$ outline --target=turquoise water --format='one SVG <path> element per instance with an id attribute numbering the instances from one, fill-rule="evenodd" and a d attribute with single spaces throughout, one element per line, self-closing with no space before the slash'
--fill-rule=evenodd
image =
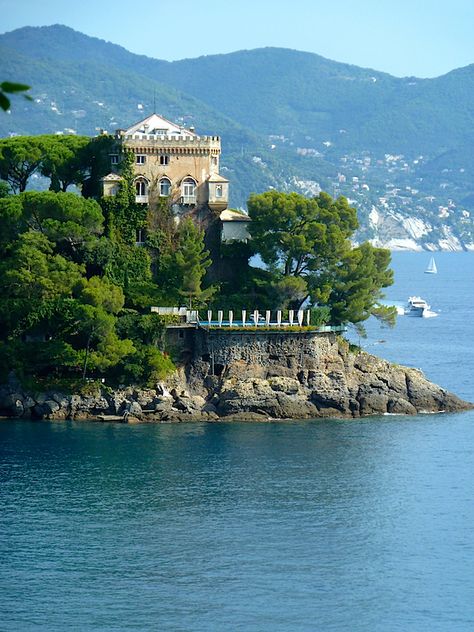
<path id="1" fill-rule="evenodd" d="M 300 631 L 471 631 L 474 627 L 474 412 L 459 414 L 377 418 L 354 421 L 326 421 L 258 424 L 196 424 L 145 426 L 5 421 L 0 423 L 0 631 L 29 630 Z M 409 294 L 422 294 L 441 314 L 430 320 L 401 318 L 393 332 L 370 325 L 367 347 L 385 357 L 422 367 L 428 376 L 474 400 L 473 255 L 437 255 L 439 274 L 436 280 L 416 271 L 427 263 L 426 255 L 395 255 L 397 283 L 390 291 L 391 300 L 405 300 Z"/>
<path id="2" fill-rule="evenodd" d="M 435 318 L 424 319 L 400 316 L 394 330 L 383 329 L 372 323 L 369 327 L 369 339 L 361 342 L 368 351 L 398 363 L 419 367 L 431 379 L 470 401 L 474 401 L 474 253 L 435 253 L 438 274 L 434 275 L 423 273 L 430 259 L 429 253 L 393 253 L 393 267 L 395 271 L 395 284 L 386 290 L 386 297 L 393 302 L 401 301 L 406 303 L 409 296 L 417 295 L 425 299 L 438 314 Z"/>

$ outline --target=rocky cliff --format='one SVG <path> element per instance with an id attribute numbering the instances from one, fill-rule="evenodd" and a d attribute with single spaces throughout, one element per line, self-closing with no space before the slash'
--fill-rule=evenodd
<path id="1" fill-rule="evenodd" d="M 41 419 L 96 419 L 104 421 L 148 421 L 152 422 L 286 419 L 335 418 L 353 418 L 387 413 L 409 415 L 424 412 L 450 412 L 469 409 L 473 406 L 427 380 L 420 370 L 395 365 L 364 352 L 352 352 L 347 343 L 331 334 L 317 335 L 309 333 L 289 335 L 254 332 L 229 334 L 209 332 L 197 335 L 192 360 L 165 383 L 153 389 L 127 389 L 114 390 L 104 387 L 92 395 L 68 395 L 52 392 L 38 394 L 26 393 L 14 381 L 0 389 L 0 415 Z"/>

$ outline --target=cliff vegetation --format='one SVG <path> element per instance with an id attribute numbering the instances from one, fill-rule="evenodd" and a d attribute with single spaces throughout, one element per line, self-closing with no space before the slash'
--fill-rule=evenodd
<path id="1" fill-rule="evenodd" d="M 272 191 L 249 198 L 252 238 L 248 243 L 223 246 L 189 219 L 177 222 L 165 197 L 152 208 L 136 203 L 130 156 L 121 162 L 122 182 L 117 196 L 100 197 L 100 178 L 108 172 L 111 137 L 102 135 L 95 138 L 63 136 L 16 137 L 0 140 L 0 223 L 0 378 L 5 379 L 11 372 L 24 381 L 56 381 L 63 384 L 96 379 L 112 384 L 152 385 L 173 371 L 173 359 L 166 354 L 164 344 L 165 319 L 149 312 L 152 305 L 188 305 L 196 308 L 297 309 L 304 303 L 313 308 L 313 322 L 350 323 L 360 324 L 372 314 L 391 320 L 395 314 L 378 306 L 382 289 L 392 282 L 389 252 L 364 244 L 353 248 L 350 239 L 358 224 L 356 212 L 342 196 L 335 200 L 323 192 L 309 199 L 299 194 Z M 41 174 L 49 183 L 49 191 L 26 190 L 35 174 Z M 254 268 L 249 262 L 251 255 L 259 255 L 267 267 Z"/>

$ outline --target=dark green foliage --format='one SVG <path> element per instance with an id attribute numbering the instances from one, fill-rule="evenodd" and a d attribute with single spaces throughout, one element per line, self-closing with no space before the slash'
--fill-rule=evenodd
<path id="1" fill-rule="evenodd" d="M 96 276 L 89 278 L 82 278 L 73 286 L 73 293 L 74 297 L 79 299 L 82 303 L 96 307 L 101 307 L 107 312 L 114 314 L 120 312 L 124 304 L 124 295 L 122 290 L 119 286 L 115 285 L 106 277 L 103 278 Z"/>
<path id="2" fill-rule="evenodd" d="M 40 169 L 41 174 L 50 179 L 50 189 L 56 192 L 61 191 L 65 192 L 69 186 L 73 184 L 82 185 L 86 178 L 89 174 L 90 160 L 88 149 L 91 139 L 84 136 L 75 136 L 53 136 L 48 138 L 49 142 L 45 141 L 44 146 L 45 155 L 42 161 Z"/>
<path id="3" fill-rule="evenodd" d="M 0 180 L 0 198 L 4 198 L 10 195 L 10 187 L 6 181 Z"/>
<path id="4" fill-rule="evenodd" d="M 0 178 L 8 182 L 13 192 L 17 193 L 25 190 L 30 176 L 40 167 L 43 156 L 43 145 L 40 137 L 26 136 L 20 136 L 6 139 L 0 139 Z"/>
<path id="5" fill-rule="evenodd" d="M 101 178 L 110 172 L 110 153 L 111 149 L 114 145 L 114 137 L 104 134 L 89 139 L 89 142 L 82 151 L 81 178 L 80 182 L 81 186 L 81 192 L 84 197 L 100 197 L 102 193 Z"/>
<path id="6" fill-rule="evenodd" d="M 113 142 L 110 136 L 101 136 L 94 138 L 70 136 L 44 135 L 42 136 L 15 136 L 11 138 L 0 139 L 0 178 L 7 182 L 14 193 L 25 191 L 31 177 L 37 171 L 50 179 L 50 190 L 65 192 L 71 184 L 80 186 L 85 197 L 98 196 L 100 192 L 100 180 L 109 170 L 109 152 Z"/>
<path id="7" fill-rule="evenodd" d="M 231 280 L 221 284 L 218 294 L 211 298 L 210 306 L 216 309 L 231 309 L 235 310 L 250 309 L 273 309 L 280 304 L 280 297 L 278 294 L 275 279 L 275 275 L 270 271 L 252 267 L 247 264 L 244 267 L 239 260 L 239 275 L 232 275 Z"/>
<path id="8" fill-rule="evenodd" d="M 311 309 L 310 314 L 310 325 L 318 327 L 324 325 L 331 323 L 331 311 L 329 307 L 325 306 L 326 307 L 316 307 Z"/>
<path id="9" fill-rule="evenodd" d="M 21 222 L 29 229 L 39 231 L 57 244 L 66 242 L 72 249 L 102 233 L 103 227 L 103 217 L 99 204 L 94 200 L 87 200 L 71 193 L 38 192 L 33 191 L 22 193 L 19 198 L 22 208 Z"/>
<path id="10" fill-rule="evenodd" d="M 330 310 L 331 322 L 335 324 L 346 323 L 356 323 L 366 320 L 371 314 L 377 317 L 387 324 L 394 324 L 397 309 L 380 306 L 379 301 L 383 296 L 381 289 L 393 284 L 393 271 L 388 268 L 391 257 L 388 250 L 373 247 L 370 243 L 366 242 L 354 248 L 343 257 L 337 268 L 329 270 L 324 281 L 330 288 L 327 300 Z"/>
<path id="11" fill-rule="evenodd" d="M 112 243 L 111 252 L 112 255 L 104 269 L 105 274 L 115 283 L 121 286 L 126 290 L 135 285 L 143 283 L 151 280 L 150 262 L 150 256 L 146 249 L 121 243 Z"/>
<path id="12" fill-rule="evenodd" d="M 2 228 L 0 231 L 0 252 L 7 248 L 12 241 L 17 238 L 21 230 L 23 213 L 23 208 L 20 197 L 17 195 L 9 195 L 4 197 L 0 197 L 0 220 Z M 25 230 L 26 226 L 22 228 Z"/>
<path id="13" fill-rule="evenodd" d="M 139 344 L 160 346 L 162 344 L 165 328 L 165 320 L 161 317 L 154 313 L 145 314 L 141 314 L 133 310 L 125 310 L 118 320 L 117 325 L 117 331 L 123 337 L 129 338 Z"/>
<path id="14" fill-rule="evenodd" d="M 195 225 L 191 219 L 186 219 L 180 223 L 178 231 L 178 246 L 174 256 L 179 282 L 179 290 L 182 295 L 187 298 L 190 308 L 194 302 L 202 303 L 207 301 L 214 291 L 214 288 L 207 288 L 207 290 L 203 290 L 201 284 L 207 269 L 211 264 L 209 252 L 205 250 L 204 243 L 204 232 L 197 227 Z"/>
<path id="15" fill-rule="evenodd" d="M 120 173 L 122 180 L 120 183 L 118 192 L 115 196 L 102 197 L 100 203 L 103 209 L 107 225 L 107 234 L 115 240 L 130 245 L 135 244 L 138 230 L 143 229 L 147 226 L 148 207 L 144 204 L 137 204 L 135 201 L 134 176 L 132 167 L 133 161 L 133 154 L 127 151 L 122 157 L 120 165 Z"/>
<path id="16" fill-rule="evenodd" d="M 285 276 L 302 276 L 310 272 L 319 270 L 324 261 L 337 261 L 350 246 L 348 238 L 358 226 L 356 212 L 343 197 L 333 201 L 327 193 L 322 193 L 316 198 L 310 199 L 296 193 L 282 193 L 275 191 L 269 191 L 263 194 L 251 196 L 248 202 L 249 214 L 252 219 L 249 229 L 256 250 L 270 267 L 282 267 Z"/>
<path id="17" fill-rule="evenodd" d="M 307 300 L 312 304 L 326 307 L 329 311 L 331 324 L 358 323 L 367 319 L 372 314 L 392 324 L 395 316 L 394 311 L 380 307 L 379 300 L 383 297 L 381 290 L 393 283 L 393 272 L 387 268 L 391 260 L 389 251 L 373 247 L 367 242 L 356 248 L 352 247 L 349 239 L 357 226 L 356 212 L 343 197 L 334 200 L 324 192 L 315 198 L 309 199 L 295 193 L 288 194 L 271 191 L 263 194 L 251 196 L 248 205 L 251 219 L 250 230 L 255 248 L 269 268 L 269 272 L 273 275 L 273 286 L 278 297 L 278 306 L 297 309 Z"/>
<path id="18" fill-rule="evenodd" d="M 174 305 L 186 303 L 198 306 L 204 304 L 209 300 L 216 290 L 213 286 L 204 287 L 204 279 L 206 271 L 211 264 L 209 253 L 205 248 L 204 239 L 204 232 L 196 226 L 190 218 L 185 218 L 177 226 L 168 213 L 168 209 L 164 209 L 164 216 L 160 221 L 154 214 L 148 222 L 155 226 L 156 230 L 151 230 L 147 236 L 146 247 L 152 259 L 153 280 L 158 288 L 162 305 Z"/>
<path id="19" fill-rule="evenodd" d="M 126 383 L 144 383 L 151 386 L 154 382 L 161 380 L 175 368 L 170 358 L 161 351 L 164 342 L 165 320 L 156 314 L 141 314 L 131 311 L 127 311 L 118 319 L 117 328 L 119 335 L 133 340 L 136 352 L 124 359 L 118 370 L 121 371 L 121 379 Z"/>
<path id="20" fill-rule="evenodd" d="M 152 386 L 164 378 L 175 370 L 175 366 L 170 358 L 155 347 L 148 345 L 139 345 L 136 349 L 135 353 L 124 359 L 121 366 L 122 371 L 121 378 L 124 383 L 146 384 L 148 386 Z"/>
<path id="21" fill-rule="evenodd" d="M 91 376 L 104 377 L 111 383 L 118 383 L 126 378 L 141 384 L 151 384 L 173 370 L 173 364 L 155 346 L 162 343 L 163 326 L 152 314 L 135 314 L 134 327 L 125 325 L 122 315 L 124 304 L 149 310 L 151 297 L 156 298 L 158 288 L 151 281 L 150 256 L 146 249 L 127 243 L 121 231 L 116 230 L 112 239 L 102 235 L 104 222 L 101 208 L 97 202 L 71 193 L 32 191 L 0 198 L 0 220 L 3 226 L 0 239 L 0 380 L 13 370 L 23 380 L 75 381 Z"/>
<path id="22" fill-rule="evenodd" d="M 16 94 L 24 92 L 29 90 L 30 86 L 23 84 L 6 81 L 0 83 L 0 108 L 5 111 L 9 110 L 10 106 L 10 99 L 5 95 L 10 94 Z M 22 95 L 29 100 L 31 100 L 31 96 L 27 95 Z"/>
<path id="23" fill-rule="evenodd" d="M 0 292 L 2 297 L 36 300 L 51 299 L 64 295 L 70 295 L 73 287 L 80 279 L 83 273 L 83 268 L 58 254 L 54 254 L 54 246 L 43 233 L 31 231 L 20 234 L 18 239 L 12 242 L 8 257 L 0 262 Z"/>

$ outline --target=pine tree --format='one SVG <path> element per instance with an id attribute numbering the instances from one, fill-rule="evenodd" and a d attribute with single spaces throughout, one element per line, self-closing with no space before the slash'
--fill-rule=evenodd
<path id="1" fill-rule="evenodd" d="M 181 281 L 180 293 L 189 299 L 189 307 L 191 308 L 193 301 L 203 302 L 209 298 L 214 292 L 216 288 L 212 287 L 202 290 L 202 281 L 207 269 L 211 264 L 209 253 L 205 248 L 204 243 L 204 232 L 194 225 L 191 219 L 185 219 L 180 225 L 178 231 L 178 246 L 175 255 L 175 259 Z"/>

